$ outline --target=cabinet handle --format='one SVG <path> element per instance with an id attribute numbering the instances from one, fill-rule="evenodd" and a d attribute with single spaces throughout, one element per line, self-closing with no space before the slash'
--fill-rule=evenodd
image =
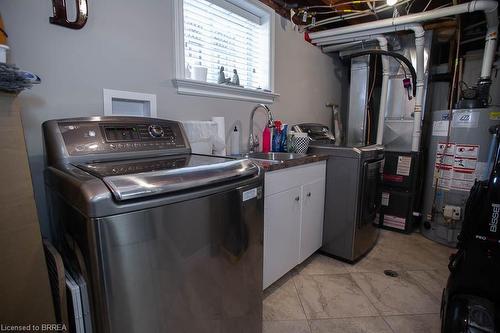
<path id="1" fill-rule="evenodd" d="M 300 198 L 298 195 L 296 198 L 295 196 L 295 201 L 297 201 L 297 203 L 300 199 Z"/>
<path id="2" fill-rule="evenodd" d="M 311 192 L 308 192 L 307 195 L 307 197 L 311 197 Z"/>

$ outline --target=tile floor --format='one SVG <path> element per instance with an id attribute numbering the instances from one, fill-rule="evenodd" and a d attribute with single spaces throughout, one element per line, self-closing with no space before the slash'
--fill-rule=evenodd
<path id="1" fill-rule="evenodd" d="M 376 246 L 367 256 L 354 265 L 350 265 L 319 254 L 314 255 L 264 291 L 264 333 L 348 333 L 355 332 L 378 333 L 431 333 L 440 331 L 440 320 L 439 316 L 441 293 L 448 276 L 447 264 L 449 256 L 454 250 L 429 241 L 419 234 L 406 235 L 383 230 Z M 388 277 L 382 272 L 387 269 L 395 270 L 399 273 L 399 277 Z"/>

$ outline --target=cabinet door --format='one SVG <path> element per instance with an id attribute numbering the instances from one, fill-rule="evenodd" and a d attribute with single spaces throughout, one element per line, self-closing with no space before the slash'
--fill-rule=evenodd
<path id="1" fill-rule="evenodd" d="M 322 178 L 309 184 L 302 186 L 302 195 L 303 199 L 302 206 L 301 234 L 300 245 L 300 258 L 299 262 L 303 261 L 320 248 L 322 244 L 323 222 L 324 217 L 325 183 L 325 179 Z"/>
<path id="2" fill-rule="evenodd" d="M 296 266 L 299 258 L 301 203 L 302 199 L 300 186 L 289 190 L 265 197 L 264 202 L 264 269 L 263 284 L 265 288 L 277 280 L 294 267 Z"/>

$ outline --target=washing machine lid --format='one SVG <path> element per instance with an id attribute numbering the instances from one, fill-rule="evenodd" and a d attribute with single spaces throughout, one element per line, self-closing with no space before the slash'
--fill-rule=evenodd
<path id="1" fill-rule="evenodd" d="M 111 191 L 117 201 L 131 200 L 149 196 L 197 188 L 254 176 L 260 172 L 259 166 L 247 159 L 237 160 L 227 158 L 192 154 L 180 155 L 128 160 L 107 161 L 79 164 L 75 166 L 101 179 Z"/>
<path id="2" fill-rule="evenodd" d="M 335 143 L 335 138 L 334 136 L 327 126 L 321 124 L 313 123 L 303 123 L 293 126 L 294 130 L 307 133 L 310 138 L 314 141 L 318 141 L 326 143 Z"/>

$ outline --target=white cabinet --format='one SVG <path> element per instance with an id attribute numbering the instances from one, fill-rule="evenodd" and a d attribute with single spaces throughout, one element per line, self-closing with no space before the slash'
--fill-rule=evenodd
<path id="1" fill-rule="evenodd" d="M 324 211 L 325 189 L 325 178 L 321 178 L 311 183 L 302 186 L 302 213 L 300 239 L 300 247 L 299 262 L 302 262 L 322 246 L 323 225 Z"/>
<path id="2" fill-rule="evenodd" d="M 300 228 L 301 206 L 300 201 L 301 193 L 300 188 L 294 188 L 265 197 L 264 204 L 265 215 L 264 224 L 264 286 L 268 286 L 273 282 L 281 277 L 297 264 L 300 249 L 297 245 L 300 241 Z"/>
<path id="3" fill-rule="evenodd" d="M 322 243 L 323 219 L 324 209 L 326 161 L 309 164 L 280 170 L 266 173 L 265 177 L 264 226 L 264 275 L 263 284 L 265 288 L 277 280 L 320 248 Z"/>

